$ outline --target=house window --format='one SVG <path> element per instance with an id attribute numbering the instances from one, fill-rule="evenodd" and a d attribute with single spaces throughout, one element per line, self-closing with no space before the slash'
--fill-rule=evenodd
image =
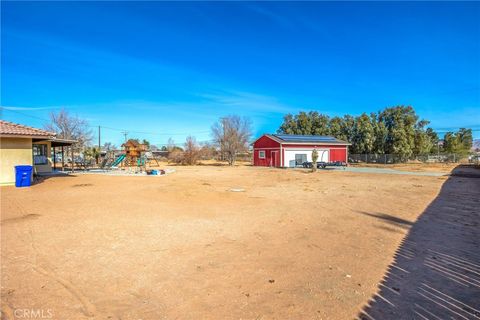
<path id="1" fill-rule="evenodd" d="M 44 165 L 48 163 L 47 154 L 47 145 L 45 144 L 33 144 L 33 161 L 34 165 Z"/>
<path id="2" fill-rule="evenodd" d="M 265 151 L 259 151 L 259 158 L 261 159 L 265 159 Z"/>

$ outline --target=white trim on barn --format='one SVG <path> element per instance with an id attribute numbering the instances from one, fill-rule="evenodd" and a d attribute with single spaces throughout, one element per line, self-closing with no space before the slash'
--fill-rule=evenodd
<path id="1" fill-rule="evenodd" d="M 284 167 L 294 167 L 301 164 L 296 162 L 297 155 L 305 155 L 302 161 L 312 162 L 312 153 L 314 149 L 308 149 L 292 148 L 286 147 L 284 153 Z M 330 148 L 315 148 L 318 152 L 318 162 L 329 162 L 330 156 Z"/>

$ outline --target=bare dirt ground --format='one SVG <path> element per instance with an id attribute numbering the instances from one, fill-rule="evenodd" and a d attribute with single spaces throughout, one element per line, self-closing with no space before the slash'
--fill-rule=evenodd
<path id="1" fill-rule="evenodd" d="M 356 317 L 364 305 L 378 290 L 379 284 L 409 228 L 437 195 L 447 177 L 433 177 L 322 171 L 312 174 L 305 171 L 246 167 L 205 166 L 175 167 L 176 173 L 160 177 L 137 177 L 86 175 L 71 177 L 53 177 L 29 188 L 1 187 L 1 292 L 3 317 L 14 320 L 19 310 L 41 310 L 53 319 L 348 319 Z M 390 223 L 396 219 L 407 223 Z M 232 193 L 231 188 L 245 191 Z"/>
<path id="2" fill-rule="evenodd" d="M 480 319 L 480 170 L 472 167 L 461 167 L 454 169 L 451 176 L 443 185 L 439 194 L 412 226 L 395 255 L 394 262 L 390 265 L 378 292 L 360 314 L 360 319 Z M 391 223 L 410 226 L 408 221 L 386 219 Z"/>

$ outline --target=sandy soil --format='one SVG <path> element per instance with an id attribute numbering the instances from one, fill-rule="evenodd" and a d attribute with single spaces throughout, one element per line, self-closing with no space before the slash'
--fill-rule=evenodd
<path id="1" fill-rule="evenodd" d="M 176 167 L 176 173 L 160 177 L 134 177 L 91 175 L 79 175 L 75 177 L 52 177 L 30 188 L 1 187 L 1 294 L 4 317 L 13 319 L 18 309 L 48 310 L 55 319 L 352 319 L 377 291 L 379 283 L 409 227 L 404 224 L 392 224 L 385 220 L 385 215 L 413 223 L 438 193 L 446 177 L 428 177 L 321 171 L 313 174 L 305 171 L 246 167 L 233 168 L 214 166 Z M 245 189 L 241 193 L 230 189 Z"/>
<path id="2" fill-rule="evenodd" d="M 480 319 L 480 186 L 480 170 L 470 166 L 463 166 L 453 170 L 452 174 L 443 185 L 439 194 L 412 226 L 396 252 L 394 262 L 390 265 L 378 292 L 364 308 L 359 318 L 363 320 L 384 319 Z M 392 224 L 411 226 L 408 221 L 384 217 Z"/>

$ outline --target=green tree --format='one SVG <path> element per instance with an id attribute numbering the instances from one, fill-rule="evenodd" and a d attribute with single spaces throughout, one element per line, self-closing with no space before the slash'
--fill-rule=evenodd
<path id="1" fill-rule="evenodd" d="M 311 111 L 307 113 L 302 111 L 295 115 L 287 114 L 284 118 L 284 120 L 280 127 L 277 131 L 279 133 L 291 134 L 304 135 L 329 135 L 329 117 L 325 115 L 319 113 L 315 111 Z"/>
<path id="2" fill-rule="evenodd" d="M 458 132 L 454 133 L 455 132 L 447 132 L 444 137 L 444 144 L 443 148 L 446 153 L 454 153 L 463 156 L 467 155 L 469 153 L 473 143 L 472 129 L 460 128 Z"/>
<path id="3" fill-rule="evenodd" d="M 415 155 L 423 155 L 428 154 L 431 152 L 433 145 L 434 142 L 431 140 L 430 135 L 426 132 L 425 128 L 429 123 L 429 121 L 423 120 L 421 120 L 415 124 L 414 148 L 414 150 L 413 151 Z"/>
<path id="4" fill-rule="evenodd" d="M 415 124 L 417 123 L 418 117 L 411 106 L 397 106 L 393 107 L 387 108 L 380 112 L 378 117 L 379 121 L 384 123 L 387 131 L 385 146 L 385 152 L 395 154 L 399 156 L 401 160 L 405 161 L 412 156 L 415 144 Z"/>
<path id="5" fill-rule="evenodd" d="M 291 134 L 297 134 L 297 123 L 293 115 L 292 114 L 288 114 L 284 116 L 283 122 L 280 127 L 277 131 L 278 133 Z"/>
<path id="6" fill-rule="evenodd" d="M 381 154 L 385 153 L 385 146 L 387 137 L 387 133 L 388 133 L 385 125 L 383 122 L 379 122 L 378 119 L 377 114 L 373 113 L 372 113 L 370 117 L 371 117 L 371 121 L 374 133 L 373 153 L 377 154 Z"/>
<path id="7" fill-rule="evenodd" d="M 438 153 L 439 151 L 439 138 L 437 133 L 431 128 L 427 128 L 426 131 L 427 136 L 428 136 L 430 141 L 432 145 L 430 152 L 432 154 Z"/>
<path id="8" fill-rule="evenodd" d="M 150 142 L 148 140 L 144 139 L 143 139 L 141 143 L 145 145 L 146 145 L 147 149 L 150 149 Z"/>
<path id="9" fill-rule="evenodd" d="M 457 134 L 459 144 L 461 145 L 462 151 L 464 153 L 468 153 L 471 149 L 473 144 L 473 140 L 472 129 L 460 128 Z"/>
<path id="10" fill-rule="evenodd" d="M 353 136 L 353 130 L 355 122 L 355 118 L 353 116 L 349 115 L 345 115 L 343 118 L 342 125 L 342 136 L 346 138 L 345 141 L 351 141 Z"/>
<path id="11" fill-rule="evenodd" d="M 459 149 L 458 144 L 458 140 L 455 133 L 453 132 L 446 132 L 444 136 L 443 148 L 444 152 L 449 153 L 457 153 L 458 149 Z"/>
<path id="12" fill-rule="evenodd" d="M 372 126 L 371 119 L 367 114 L 363 113 L 363 114 L 356 118 L 355 121 L 353 131 L 353 136 L 351 140 L 352 144 L 352 153 L 371 153 L 373 149 L 375 141 L 375 136 L 374 127 Z"/>
<path id="13" fill-rule="evenodd" d="M 330 119 L 328 126 L 329 135 L 330 135 L 339 139 L 347 141 L 349 137 L 347 135 L 344 130 L 343 118 L 339 117 L 334 117 Z"/>
<path id="14" fill-rule="evenodd" d="M 330 135 L 330 119 L 327 115 L 320 114 L 317 112 L 309 112 L 309 116 L 312 120 L 310 134 L 313 135 Z"/>

